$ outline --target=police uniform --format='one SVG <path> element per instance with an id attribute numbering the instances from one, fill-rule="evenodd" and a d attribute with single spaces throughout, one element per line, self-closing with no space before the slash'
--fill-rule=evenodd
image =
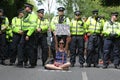
<path id="1" fill-rule="evenodd" d="M 118 68 L 120 60 L 120 52 L 119 54 L 120 48 L 119 50 L 120 46 L 120 23 L 115 21 L 113 21 L 115 22 L 111 21 L 112 19 L 110 21 L 106 21 L 103 29 L 103 33 L 105 38 L 104 39 L 104 44 L 103 48 L 104 56 L 103 58 L 104 64 L 103 68 L 107 68 L 109 64 L 109 57 L 110 55 L 110 54 L 114 55 L 110 57 L 111 58 L 113 58 L 113 63 L 116 69 L 117 68 Z M 118 12 L 113 12 L 111 16 L 114 17 L 112 16 L 116 16 L 117 19 L 118 15 Z"/>
<path id="2" fill-rule="evenodd" d="M 95 11 L 92 11 L 94 16 L 88 18 L 88 19 L 85 24 L 85 25 L 87 29 L 86 31 L 88 35 L 89 32 L 90 35 L 89 36 L 87 48 L 87 60 L 86 58 L 87 67 L 90 67 L 92 63 L 93 65 L 94 63 L 94 67 L 98 67 L 99 53 L 100 48 L 101 46 L 100 47 L 101 41 L 101 36 L 100 35 L 102 32 L 103 25 L 99 17 L 98 16 L 98 10 L 93 10 Z"/>
<path id="3" fill-rule="evenodd" d="M 41 44 L 42 54 L 42 65 L 44 66 L 46 61 L 48 57 L 48 51 L 47 38 L 48 24 L 49 24 L 48 20 L 43 17 L 38 17 L 37 22 L 37 28 L 35 29 L 41 29 L 41 31 L 40 32 L 36 32 L 37 44 L 37 48 L 39 44 L 40 46 Z M 40 14 L 44 14 L 44 9 L 41 9 L 37 10 L 38 15 L 40 12 Z"/>
<path id="4" fill-rule="evenodd" d="M 23 35 L 18 32 L 22 31 L 23 23 L 23 17 L 19 18 L 21 17 L 14 17 L 12 20 L 12 27 L 13 35 L 10 49 L 10 65 L 11 65 L 15 64 L 17 53 L 19 49 L 18 50 L 18 45 L 21 39 L 22 36 Z M 23 13 L 23 9 L 19 9 L 21 10 L 18 10 L 18 15 L 21 13 Z"/>
<path id="5" fill-rule="evenodd" d="M 7 51 L 6 53 L 7 49 L 6 51 L 7 48 L 6 37 L 6 31 L 9 25 L 9 22 L 7 17 L 3 15 L 1 15 L 0 18 L 0 54 L 1 64 L 5 64 L 4 61 L 5 60 L 7 55 L 6 56 Z M 0 13 L 3 13 L 4 15 L 4 13 L 3 9 L 0 9 Z"/>
<path id="6" fill-rule="evenodd" d="M 70 23 L 70 22 L 69 18 L 64 15 L 59 16 L 58 14 L 57 16 L 53 17 L 51 21 L 51 30 L 54 32 L 56 29 L 56 24 L 64 24 L 69 25 Z M 54 59 L 55 59 L 55 45 L 54 38 L 51 44 L 51 48 Z M 64 7 L 60 7 L 56 10 L 58 10 L 58 12 L 64 12 L 65 8 Z M 57 36 L 59 40 L 61 37 L 65 39 L 67 37 L 65 36 Z"/>
<path id="7" fill-rule="evenodd" d="M 18 51 L 18 57 L 19 55 L 18 60 L 18 65 L 23 65 L 24 59 L 26 60 L 28 60 L 25 58 L 24 57 L 26 56 L 24 54 L 27 54 L 26 58 L 27 57 L 28 58 L 29 62 L 30 65 L 25 66 L 25 68 L 34 68 L 36 65 L 36 55 L 34 55 L 38 53 L 35 53 L 35 35 L 34 35 L 37 24 L 36 25 L 37 19 L 37 17 L 34 13 L 30 12 L 26 12 L 24 13 L 23 22 L 23 26 L 22 30 L 24 31 L 24 35 L 20 42 L 20 44 L 24 44 L 23 47 L 24 50 L 20 49 L 22 50 L 19 52 Z M 28 3 L 26 3 L 25 6 L 25 8 L 28 7 L 31 9 L 32 12 L 33 7 L 34 6 Z M 22 51 L 24 51 L 23 54 L 20 53 Z"/>
<path id="8" fill-rule="evenodd" d="M 81 18 L 77 19 L 72 19 L 70 25 L 71 38 L 72 38 L 70 46 L 70 52 L 71 54 L 70 59 L 71 65 L 73 68 L 75 63 L 76 59 L 75 61 L 76 57 L 76 49 L 78 49 L 79 60 L 80 66 L 81 67 L 83 67 L 83 63 L 85 62 L 84 55 L 84 39 L 85 29 L 83 21 L 82 22 Z M 79 11 L 75 11 L 74 15 L 75 13 L 75 16 L 80 16 L 81 14 L 81 12 Z"/>

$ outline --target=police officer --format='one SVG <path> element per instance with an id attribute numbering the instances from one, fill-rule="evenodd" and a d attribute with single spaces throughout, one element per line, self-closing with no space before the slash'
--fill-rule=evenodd
<path id="1" fill-rule="evenodd" d="M 54 25 L 59 24 L 64 24 L 69 25 L 70 23 L 70 22 L 69 18 L 64 15 L 65 8 L 64 7 L 60 7 L 56 10 L 58 10 L 58 15 L 52 18 L 51 25 L 51 29 L 54 33 L 56 26 Z M 51 49 L 53 54 L 54 60 L 55 58 L 55 47 L 54 38 L 51 44 Z M 60 35 L 58 39 L 61 37 Z M 65 36 L 61 36 L 64 37 L 65 39 Z"/>
<path id="2" fill-rule="evenodd" d="M 70 26 L 71 38 L 72 38 L 70 47 L 70 51 L 71 55 L 70 58 L 71 66 L 74 67 L 75 62 L 76 60 L 75 61 L 76 55 L 76 49 L 78 49 L 79 60 L 80 66 L 81 67 L 83 67 L 83 63 L 85 62 L 84 55 L 84 39 L 85 29 L 84 24 L 81 18 L 81 12 L 80 11 L 76 11 L 74 12 L 75 16 L 75 19 L 72 19 L 71 22 Z"/>
<path id="3" fill-rule="evenodd" d="M 35 39 L 34 41 L 35 37 L 34 34 L 37 24 L 36 25 L 37 20 L 37 16 L 33 13 L 32 14 L 33 6 L 34 5 L 27 3 L 26 2 L 24 11 L 23 24 L 23 28 L 22 28 L 24 32 L 24 37 L 23 35 L 24 39 L 23 37 L 23 43 L 21 40 L 21 44 L 24 43 L 25 43 L 24 47 L 22 48 L 24 49 L 22 53 L 18 52 L 18 57 L 19 55 L 18 60 L 18 65 L 23 66 L 24 59 L 27 60 L 27 59 L 23 57 L 25 57 L 24 54 L 27 54 L 27 56 L 29 60 L 29 65 L 26 66 L 25 64 L 25 68 L 34 68 L 36 65 L 36 55 L 34 55 L 35 53 Z"/>
<path id="4" fill-rule="evenodd" d="M 94 64 L 94 67 L 98 67 L 99 53 L 101 38 L 100 40 L 101 35 L 100 37 L 102 31 L 103 25 L 99 17 L 98 16 L 98 10 L 94 10 L 92 11 L 93 15 L 94 16 L 89 17 L 85 24 L 87 29 L 86 32 L 87 30 L 87 35 L 89 36 L 87 48 L 87 58 L 86 59 L 87 67 L 91 67 L 91 64 Z"/>
<path id="5" fill-rule="evenodd" d="M 37 11 L 38 15 L 37 24 L 37 37 L 36 35 L 37 39 L 37 45 L 41 45 L 42 51 L 42 65 L 44 66 L 46 61 L 48 57 L 48 51 L 47 38 L 48 24 L 49 24 L 48 20 L 44 18 L 44 9 L 40 9 L 38 10 Z"/>
<path id="6" fill-rule="evenodd" d="M 115 69 L 116 68 L 118 68 L 120 60 L 120 52 L 119 54 L 120 48 L 120 24 L 118 21 L 117 23 L 118 16 L 118 12 L 112 12 L 111 15 L 111 19 L 108 21 L 106 21 L 103 29 L 103 33 L 105 38 L 104 37 L 104 42 L 103 51 L 104 55 L 103 59 L 104 65 L 103 63 L 104 66 L 103 67 L 104 69 L 108 67 L 109 63 L 109 58 L 110 54 L 114 55 L 110 57 L 113 57 L 113 61 Z"/>
<path id="7" fill-rule="evenodd" d="M 11 45 L 10 50 L 10 64 L 8 65 L 12 65 L 15 64 L 17 53 L 18 49 L 18 45 L 21 39 L 23 33 L 22 28 L 23 24 L 23 20 L 22 22 L 24 14 L 23 13 L 23 9 L 19 9 L 21 10 L 18 10 L 18 16 L 13 18 L 12 21 L 12 26 L 13 36 Z"/>
<path id="8" fill-rule="evenodd" d="M 6 50 L 7 52 L 6 48 L 7 50 L 6 37 L 6 31 L 9 25 L 9 22 L 7 17 L 5 16 L 4 15 L 4 10 L 2 9 L 0 9 L 0 56 L 1 62 L 0 63 L 3 65 L 5 65 L 5 62 L 4 62 L 6 58 L 7 54 L 6 56 Z"/>

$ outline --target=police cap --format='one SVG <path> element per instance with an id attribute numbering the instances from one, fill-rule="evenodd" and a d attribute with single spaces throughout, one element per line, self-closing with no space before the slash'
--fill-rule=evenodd
<path id="1" fill-rule="evenodd" d="M 32 9 L 33 9 L 34 6 L 33 5 L 29 3 L 26 3 L 24 4 L 25 8 L 28 7 Z"/>
<path id="2" fill-rule="evenodd" d="M 40 9 L 36 11 L 39 13 L 44 14 L 44 9 Z"/>
<path id="3" fill-rule="evenodd" d="M 82 14 L 83 13 L 79 11 L 75 11 L 74 14 L 78 16 Z"/>
<path id="4" fill-rule="evenodd" d="M 19 8 L 18 13 L 24 13 L 24 9 L 20 9 Z"/>
<path id="5" fill-rule="evenodd" d="M 64 7 L 60 7 L 56 10 L 60 11 L 64 11 L 66 9 Z"/>
<path id="6" fill-rule="evenodd" d="M 111 15 L 113 15 L 117 17 L 119 13 L 117 12 L 112 12 Z"/>
<path id="7" fill-rule="evenodd" d="M 94 14 L 98 14 L 99 11 L 97 10 L 93 10 L 92 13 Z"/>
<path id="8" fill-rule="evenodd" d="M 3 13 L 5 11 L 1 8 L 0 7 L 0 12 Z"/>

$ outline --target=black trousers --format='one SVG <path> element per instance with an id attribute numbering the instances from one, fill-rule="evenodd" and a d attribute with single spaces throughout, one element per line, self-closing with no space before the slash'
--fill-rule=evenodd
<path id="1" fill-rule="evenodd" d="M 44 67 L 44 65 L 48 58 L 48 49 L 47 38 L 46 34 L 38 33 L 36 33 L 37 43 L 37 49 L 40 44 L 42 51 L 42 64 Z"/>
<path id="2" fill-rule="evenodd" d="M 25 38 L 26 35 L 24 33 L 21 37 L 20 41 L 18 45 L 18 52 L 17 50 L 18 56 L 18 63 L 19 65 L 23 65 L 23 62 L 26 63 L 28 62 L 28 56 L 27 55 L 29 54 L 25 53 L 25 47 L 26 43 Z"/>
<path id="3" fill-rule="evenodd" d="M 98 64 L 99 59 L 99 55 L 101 44 L 101 42 L 100 35 L 91 35 L 88 40 L 87 52 L 87 56 L 86 63 L 89 64 Z"/>
<path id="4" fill-rule="evenodd" d="M 76 49 L 78 49 L 79 61 L 80 64 L 83 64 L 85 62 L 84 55 L 84 36 L 72 36 L 72 40 L 70 46 L 70 51 L 71 55 L 70 56 L 70 60 L 71 64 L 75 64 L 76 60 Z"/>
<path id="5" fill-rule="evenodd" d="M 9 47 L 10 49 L 10 63 L 15 63 L 18 49 L 18 45 L 20 41 L 22 35 L 15 33 L 13 35 L 12 44 L 11 42 L 11 47 Z"/>
<path id="6" fill-rule="evenodd" d="M 31 35 L 28 41 L 25 41 L 25 45 L 24 54 L 28 56 L 27 57 L 31 66 L 36 66 L 37 62 L 36 64 L 37 60 L 36 62 L 37 58 L 37 53 L 35 51 L 36 47 L 35 44 L 36 40 L 35 42 L 35 34 Z"/>
<path id="7" fill-rule="evenodd" d="M 119 65 L 120 63 L 120 38 L 111 39 L 105 38 L 104 40 L 104 44 L 103 49 L 104 55 L 103 59 L 104 61 L 104 65 L 108 65 L 109 63 L 109 59 L 111 59 L 112 57 L 113 61 L 114 66 L 115 65 Z"/>
<path id="8" fill-rule="evenodd" d="M 3 33 L 1 34 L 0 35 L 0 58 L 1 60 L 5 60 L 7 56 L 7 46 L 6 35 L 7 34 Z"/>

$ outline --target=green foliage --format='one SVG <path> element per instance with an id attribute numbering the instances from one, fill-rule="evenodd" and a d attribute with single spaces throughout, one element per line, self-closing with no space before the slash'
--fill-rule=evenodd
<path id="1" fill-rule="evenodd" d="M 107 6 L 119 6 L 120 4 L 120 0 L 101 0 L 102 4 L 102 5 Z"/>
<path id="2" fill-rule="evenodd" d="M 92 12 L 91 11 L 95 9 L 98 9 L 99 11 L 99 15 L 105 16 L 106 19 L 109 19 L 110 17 L 110 13 L 114 11 L 118 11 L 119 13 L 120 8 L 119 3 L 120 5 L 120 0 L 57 0 L 58 2 L 64 5 L 66 9 L 67 15 L 71 17 L 72 15 L 73 17 L 73 11 L 77 10 L 76 9 L 81 11 L 82 13 L 82 15 L 87 16 L 87 17 L 92 15 Z M 78 6 L 73 5 L 75 4 Z M 75 6 L 75 10 L 74 8 Z"/>
<path id="3" fill-rule="evenodd" d="M 4 9 L 4 13 L 9 19 L 11 23 L 11 19 L 15 16 L 17 15 L 17 10 L 23 7 L 25 2 L 27 2 L 27 0 L 0 0 L 0 8 L 3 8 Z"/>

